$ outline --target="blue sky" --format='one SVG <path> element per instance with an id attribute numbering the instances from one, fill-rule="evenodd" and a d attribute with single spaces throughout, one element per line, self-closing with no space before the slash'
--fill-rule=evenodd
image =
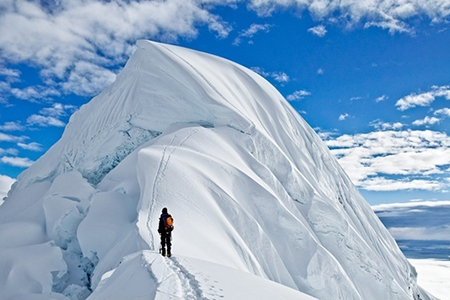
<path id="1" fill-rule="evenodd" d="M 8 0 L 0 2 L 0 189 L 4 191 L 18 175 L 58 140 L 71 114 L 112 82 L 133 51 L 135 41 L 140 38 L 172 43 L 222 56 L 252 69 L 268 79 L 291 103 L 314 129 L 320 134 L 369 203 L 375 204 L 418 200 L 445 200 L 449 198 L 450 142 L 450 23 L 450 0 L 406 0 L 402 1 L 364 0 L 333 1 L 329 0 L 219 0 L 109 1 L 87 0 L 41 1 Z"/>

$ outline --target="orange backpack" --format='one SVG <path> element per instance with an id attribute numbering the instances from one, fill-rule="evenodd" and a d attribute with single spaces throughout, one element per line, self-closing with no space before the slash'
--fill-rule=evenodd
<path id="1" fill-rule="evenodd" d="M 173 218 L 170 216 L 169 215 L 166 219 L 166 225 L 167 229 L 169 229 L 173 230 Z"/>

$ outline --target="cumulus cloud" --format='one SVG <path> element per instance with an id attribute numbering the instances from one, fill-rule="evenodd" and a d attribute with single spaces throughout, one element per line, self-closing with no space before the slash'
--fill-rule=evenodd
<path id="1" fill-rule="evenodd" d="M 4 157 L 0 158 L 0 162 L 5 163 L 3 164 L 8 164 L 12 166 L 26 168 L 32 165 L 35 162 L 27 158 L 18 157 L 2 156 Z"/>
<path id="2" fill-rule="evenodd" d="M 99 92 L 113 81 L 118 70 L 134 50 L 135 40 L 142 38 L 146 38 L 175 43 L 180 38 L 196 38 L 200 26 L 206 27 L 219 38 L 226 38 L 233 28 L 216 13 L 218 6 L 226 6 L 235 7 L 237 3 L 244 2 L 259 15 L 268 15 L 279 9 L 294 8 L 295 12 L 309 11 L 313 18 L 331 24 L 340 24 L 349 29 L 360 23 L 364 27 L 378 26 L 392 32 L 414 32 L 406 22 L 414 16 L 427 16 L 433 23 L 445 21 L 450 13 L 450 7 L 441 0 L 367 1 L 351 0 L 347 1 L 321 0 L 175 0 L 158 1 L 142 0 L 113 0 L 109 1 L 93 0 L 45 1 L 10 0 L 0 2 L 0 58 L 10 64 L 23 63 L 30 64 L 39 69 L 44 82 L 51 83 L 49 87 L 36 86 L 23 89 L 15 89 L 10 93 L 22 99 L 37 100 L 53 96 L 58 92 L 71 93 L 86 96 L 91 96 Z M 259 32 L 269 32 L 271 24 L 254 24 L 240 33 L 234 42 L 238 45 L 244 38 L 249 39 Z M 9 83 L 13 80 L 19 80 L 20 71 L 0 65 L 0 75 L 7 79 L 0 84 L 0 90 L 11 90 Z M 326 34 L 325 24 L 308 29 L 312 33 L 321 36 Z M 0 101 L 6 103 L 6 98 L 2 94 Z"/>
<path id="3" fill-rule="evenodd" d="M 415 120 L 412 124 L 416 126 L 428 125 L 432 125 L 440 122 L 440 119 L 439 119 L 435 117 L 430 117 L 426 116 L 424 119 Z"/>
<path id="4" fill-rule="evenodd" d="M 311 93 L 305 90 L 298 90 L 291 94 L 286 97 L 287 100 L 290 101 L 296 101 L 304 99 L 307 96 L 311 95 Z"/>
<path id="5" fill-rule="evenodd" d="M 382 131 L 391 130 L 398 130 L 402 129 L 405 125 L 399 122 L 390 123 L 388 122 L 384 122 L 380 120 L 377 119 L 377 120 L 371 122 L 369 125 L 373 127 L 378 130 L 384 130 Z"/>
<path id="6" fill-rule="evenodd" d="M 195 38 L 198 33 L 198 26 L 205 25 L 220 38 L 227 36 L 232 28 L 218 16 L 208 11 L 215 5 L 231 5 L 233 1 L 206 1 L 184 0 L 150 1 L 123 1 L 119 0 L 105 1 L 94 0 L 90 1 L 76 0 L 58 2 L 13 0 L 1 2 L 0 7 L 0 53 L 5 60 L 14 63 L 31 63 L 41 69 L 40 74 L 44 79 L 64 83 L 63 88 L 66 92 L 71 92 L 82 95 L 96 93 L 110 83 L 113 75 L 110 69 L 123 63 L 133 51 L 135 41 L 140 38 L 149 38 L 174 42 L 180 37 Z M 81 81 L 77 87 L 69 80 L 84 77 L 95 80 Z M 31 90 L 24 93 L 15 90 L 17 95 L 25 97 Z M 96 78 L 100 75 L 105 78 Z"/>
<path id="7" fill-rule="evenodd" d="M 268 33 L 273 25 L 269 24 L 257 24 L 253 23 L 249 28 L 245 30 L 242 30 L 233 42 L 233 45 L 238 46 L 242 41 L 245 38 L 249 39 L 249 43 L 252 42 L 251 38 L 257 33 L 261 31 L 264 32 Z"/>
<path id="8" fill-rule="evenodd" d="M 434 102 L 437 97 L 444 97 L 448 100 L 450 100 L 450 86 L 432 86 L 431 91 L 426 92 L 417 94 L 413 93 L 402 98 L 397 101 L 395 105 L 397 106 L 399 110 L 403 111 L 418 106 L 429 106 L 433 102 Z"/>
<path id="9" fill-rule="evenodd" d="M 427 130 L 422 131 L 416 130 L 409 130 L 399 131 L 390 130 L 386 131 L 378 131 L 361 134 L 350 135 L 330 136 L 325 141 L 333 154 L 337 157 L 339 162 L 356 185 L 368 190 L 406 190 L 410 189 L 437 190 L 445 188 L 448 183 L 435 179 L 428 178 L 428 176 L 447 174 L 450 161 L 450 138 L 446 133 Z"/>
<path id="10" fill-rule="evenodd" d="M 324 37 L 326 35 L 327 31 L 325 27 L 326 26 L 320 25 L 316 26 L 308 29 L 309 30 L 307 31 L 319 37 Z"/>
<path id="11" fill-rule="evenodd" d="M 399 32 L 413 33 L 414 29 L 407 24 L 408 19 L 417 16 L 427 16 L 431 22 L 443 22 L 450 14 L 450 7 L 447 2 L 439 0 L 429 0 L 419 1 L 415 0 L 393 1 L 382 0 L 372 1 L 348 0 L 349 1 L 317 0 L 308 1 L 302 0 L 250 0 L 249 7 L 257 12 L 260 16 L 267 16 L 280 9 L 293 8 L 300 12 L 306 10 L 317 20 L 327 20 L 331 23 L 337 23 L 342 24 L 346 27 L 353 27 L 359 24 L 363 24 L 365 28 L 376 26 L 387 30 L 392 34 Z"/>
<path id="12" fill-rule="evenodd" d="M 276 81 L 280 83 L 285 83 L 289 82 L 290 79 L 288 75 L 284 72 L 277 71 L 273 72 L 268 72 L 263 69 L 264 68 L 258 67 L 252 67 L 251 69 L 262 76 L 267 78 L 271 78 Z"/>
<path id="13" fill-rule="evenodd" d="M 450 108 L 441 108 L 443 109 L 439 109 L 434 112 L 434 115 L 440 115 L 445 117 L 449 117 L 450 115 Z"/>

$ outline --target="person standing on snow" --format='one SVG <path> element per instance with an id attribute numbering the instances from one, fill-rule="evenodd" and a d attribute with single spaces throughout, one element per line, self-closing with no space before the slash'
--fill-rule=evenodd
<path id="1" fill-rule="evenodd" d="M 167 208 L 163 208 L 162 213 L 160 217 L 158 231 L 160 235 L 161 239 L 161 248 L 160 252 L 162 256 L 166 256 L 166 249 L 165 247 L 167 243 L 167 256 L 171 258 L 171 233 L 174 229 L 172 216 L 168 213 Z"/>

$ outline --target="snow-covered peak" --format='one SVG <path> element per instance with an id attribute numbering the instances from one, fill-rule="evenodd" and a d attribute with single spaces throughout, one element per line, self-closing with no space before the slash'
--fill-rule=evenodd
<path id="1" fill-rule="evenodd" d="M 60 173 L 75 169 L 81 172 L 91 183 L 96 184 L 127 155 L 141 144 L 159 135 L 171 126 L 179 124 L 197 124 L 209 127 L 229 126 L 248 133 L 256 126 L 258 130 L 274 137 L 279 135 L 278 130 L 286 125 L 286 102 L 276 89 L 255 73 L 232 62 L 215 56 L 186 49 L 179 47 L 141 40 L 137 44 L 137 49 L 113 84 L 73 115 L 62 138 L 46 155 L 27 171 L 22 174 L 18 185 L 22 186 L 38 180 L 53 178 Z"/>
<path id="2" fill-rule="evenodd" d="M 147 295 L 156 299 L 169 294 L 176 298 L 211 298 L 209 282 L 216 280 L 218 290 L 237 288 L 222 296 L 232 300 L 244 292 L 237 282 L 252 283 L 263 291 L 267 280 L 281 284 L 273 287 L 290 299 L 293 292 L 299 299 L 308 298 L 304 294 L 323 299 L 432 299 L 416 285 L 416 275 L 392 238 L 317 135 L 271 84 L 251 70 L 219 57 L 179 47 L 139 40 L 137 49 L 114 83 L 73 115 L 61 139 L 40 159 L 20 176 L 7 200 L 0 208 L 0 241 L 13 240 L 10 244 L 0 243 L 0 265 L 9 264 L 0 274 L 0 296 L 39 294 L 45 297 L 80 299 L 111 299 L 113 294 L 120 298 L 139 299 L 142 289 L 128 289 L 129 284 L 148 284 Z M 175 218 L 173 260 L 159 258 L 158 216 L 165 206 Z M 230 281 L 223 281 L 222 272 L 240 274 Z M 28 264 L 22 262 L 24 253 L 37 253 L 27 257 Z M 17 232 L 28 232 L 15 239 Z M 131 283 L 129 274 L 136 274 Z"/>

